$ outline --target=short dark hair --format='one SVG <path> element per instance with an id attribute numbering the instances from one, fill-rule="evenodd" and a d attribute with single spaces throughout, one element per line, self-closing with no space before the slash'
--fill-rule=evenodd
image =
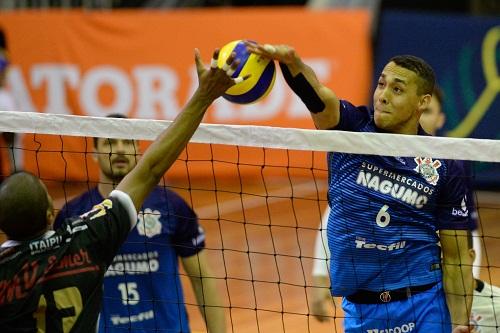
<path id="1" fill-rule="evenodd" d="M 411 55 L 399 55 L 391 58 L 389 62 L 393 62 L 397 65 L 412 71 L 416 73 L 421 80 L 418 89 L 418 93 L 422 95 L 425 94 L 432 94 L 434 90 L 435 82 L 436 80 L 434 71 L 430 65 L 422 59 L 418 57 Z"/>
<path id="2" fill-rule="evenodd" d="M 127 119 L 129 118 L 125 115 L 118 113 L 112 113 L 106 116 L 108 118 L 114 118 Z M 98 141 L 99 137 L 93 137 L 93 141 L 94 147 L 95 149 L 97 146 L 97 139 Z"/>
<path id="3" fill-rule="evenodd" d="M 44 232 L 47 226 L 47 211 L 49 207 L 48 195 L 46 189 L 42 184 L 39 178 L 30 173 L 24 171 L 13 174 L 3 181 L 0 187 L 0 228 L 10 239 L 17 240 L 26 240 L 37 236 Z"/>

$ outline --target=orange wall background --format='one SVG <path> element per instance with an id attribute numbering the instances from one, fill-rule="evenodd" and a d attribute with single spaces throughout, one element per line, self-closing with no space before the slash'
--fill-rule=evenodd
<path id="1" fill-rule="evenodd" d="M 160 119 L 174 119 L 197 85 L 193 52 L 195 47 L 199 48 L 205 61 L 209 62 L 213 49 L 236 39 L 249 39 L 264 43 L 288 44 L 294 46 L 303 59 L 314 68 L 320 80 L 333 89 L 338 96 L 359 104 L 368 103 L 372 56 L 370 45 L 370 14 L 362 10 L 311 11 L 303 8 L 261 8 L 257 9 L 201 9 L 197 10 L 88 12 L 78 11 L 21 11 L 0 13 L 0 23 L 7 36 L 12 64 L 8 77 L 8 82 L 18 101 L 19 110 L 95 116 L 104 116 L 111 112 L 121 112 L 133 118 Z M 244 124 L 313 128 L 308 111 L 287 86 L 278 70 L 275 86 L 269 95 L 258 103 L 244 106 L 232 104 L 222 99 L 217 100 L 203 121 L 213 123 Z M 79 152 L 92 150 L 83 140 L 37 136 L 35 142 L 32 135 L 25 135 L 24 148 L 46 152 L 36 154 L 25 150 L 25 166 L 47 178 L 95 179 L 96 175 L 94 162 L 83 154 L 59 153 L 66 150 Z M 82 172 L 83 163 L 88 163 L 89 170 Z"/>

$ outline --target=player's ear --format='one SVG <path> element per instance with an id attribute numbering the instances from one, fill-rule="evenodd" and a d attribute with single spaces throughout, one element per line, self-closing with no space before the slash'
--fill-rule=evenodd
<path id="1" fill-rule="evenodd" d="M 426 110 L 429 106 L 432 96 L 429 94 L 424 94 L 419 97 L 418 108 L 418 112 L 419 116 L 423 114 L 424 110 Z"/>
<path id="2" fill-rule="evenodd" d="M 46 217 L 47 225 L 49 228 L 50 229 L 54 223 L 55 219 L 55 214 L 53 209 L 49 210 L 49 208 L 46 213 Z"/>
<path id="3" fill-rule="evenodd" d="M 46 212 L 46 217 L 47 225 L 48 229 L 51 229 L 56 217 L 55 215 L 55 211 L 54 211 L 52 198 L 48 194 L 48 199 L 49 203 Z"/>

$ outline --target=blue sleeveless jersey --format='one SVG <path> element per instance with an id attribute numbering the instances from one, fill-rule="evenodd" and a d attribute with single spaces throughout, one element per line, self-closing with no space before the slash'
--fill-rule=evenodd
<path id="1" fill-rule="evenodd" d="M 474 229 L 474 223 L 470 218 L 472 199 L 467 195 L 471 190 L 462 162 L 421 157 L 395 157 L 338 153 L 328 153 L 329 185 L 328 197 L 331 210 L 327 227 L 329 248 L 331 252 L 331 281 L 332 295 L 347 296 L 359 290 L 382 291 L 442 281 L 439 239 L 436 231 L 442 229 Z M 373 110 L 366 107 L 356 107 L 345 101 L 341 101 L 339 125 L 334 129 L 361 132 L 378 132 L 373 119 Z M 426 135 L 420 128 L 419 134 Z"/>
<path id="2" fill-rule="evenodd" d="M 199 225 L 195 214 L 182 198 L 172 191 L 161 187 L 156 187 L 146 200 L 138 216 L 137 226 L 131 232 L 106 273 L 104 281 L 104 298 L 99 323 L 99 332 L 150 332 L 156 330 L 164 332 L 190 332 L 178 267 L 178 257 L 186 257 L 194 255 L 203 249 L 205 237 L 203 230 Z M 65 218 L 82 214 L 104 199 L 95 188 L 68 202 L 63 208 L 56 219 L 56 227 L 60 225 Z"/>

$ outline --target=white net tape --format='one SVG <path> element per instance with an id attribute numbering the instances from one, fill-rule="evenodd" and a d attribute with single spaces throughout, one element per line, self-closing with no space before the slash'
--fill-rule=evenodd
<path id="1" fill-rule="evenodd" d="M 197 131 L 191 141 L 197 143 L 221 144 L 282 149 L 346 152 L 358 154 L 369 154 L 391 156 L 431 156 L 435 158 L 470 160 L 489 162 L 500 162 L 500 140 L 420 136 L 380 133 L 361 133 L 337 131 L 326 131 L 258 126 L 202 124 Z M 135 119 L 123 119 L 65 115 L 9 111 L 0 112 L 0 132 L 7 132 L 99 137 L 153 140 L 171 121 Z"/>

